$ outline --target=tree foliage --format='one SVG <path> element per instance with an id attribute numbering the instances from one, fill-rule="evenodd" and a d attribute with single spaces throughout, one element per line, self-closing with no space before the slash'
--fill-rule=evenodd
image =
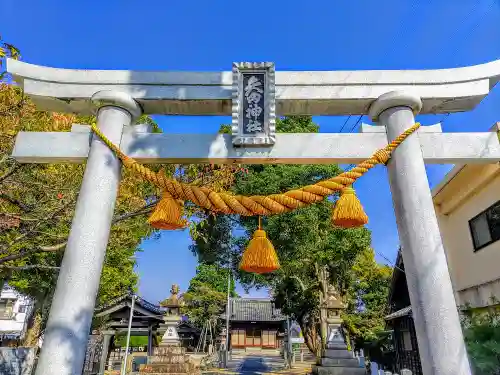
<path id="1" fill-rule="evenodd" d="M 464 336 L 470 359 L 476 375 L 500 375 L 500 314 L 498 310 L 493 310 L 489 311 L 476 313 L 470 313 L 465 315 L 462 322 L 464 331 Z"/>
<path id="2" fill-rule="evenodd" d="M 351 280 L 349 283 L 349 290 L 347 294 L 348 300 L 348 308 L 343 316 L 344 322 L 353 339 L 359 347 L 363 347 L 367 343 L 379 339 L 381 333 L 385 327 L 384 316 L 388 314 L 387 303 L 393 268 L 386 265 L 378 264 L 375 260 L 375 255 L 373 249 L 367 248 L 360 253 L 357 258 L 351 271 Z"/>
<path id="3" fill-rule="evenodd" d="M 0 131 L 0 274 L 17 290 L 33 298 L 36 302 L 35 314 L 42 314 L 42 327 L 46 317 L 57 278 L 57 269 L 61 262 L 85 165 L 73 164 L 20 164 L 10 158 L 17 131 L 69 131 L 72 124 L 82 120 L 73 115 L 39 112 L 17 87 L 3 83 L 0 87 Z M 137 277 L 134 271 L 135 262 L 133 256 L 142 238 L 153 235 L 153 231 L 139 214 L 145 208 L 145 199 L 156 194 L 153 188 L 129 172 L 124 170 L 116 205 L 116 214 L 101 278 L 98 303 L 104 303 L 117 297 L 136 285 Z"/>
<path id="4" fill-rule="evenodd" d="M 6 72 L 2 69 L 5 58 L 20 59 L 20 51 L 13 45 L 4 41 L 0 34 L 0 70 L 1 68 L 0 75 L 0 81 L 4 79 L 6 75 Z"/>
<path id="5" fill-rule="evenodd" d="M 257 219 L 234 216 L 215 216 L 197 226 L 199 236 L 193 240 L 192 250 L 200 259 L 217 264 L 231 264 L 238 275 L 239 281 L 246 287 L 269 287 L 278 306 L 300 324 L 310 350 L 319 355 L 321 344 L 326 338 L 326 318 L 319 308 L 328 296 L 329 288 L 334 287 L 348 307 L 345 315 L 348 329 L 354 337 L 362 339 L 370 337 L 382 327 L 391 268 L 376 264 L 370 245 L 370 233 L 366 228 L 348 229 L 333 228 L 331 224 L 332 202 L 336 200 L 336 196 L 316 204 L 288 213 L 263 218 L 263 225 L 280 258 L 281 269 L 271 275 L 263 276 L 240 272 L 237 268 L 241 255 L 257 225 Z M 232 188 L 233 192 L 247 195 L 280 193 L 338 175 L 342 171 L 337 165 L 247 165 L 249 173 L 238 175 Z M 293 116 L 277 120 L 277 132 L 317 132 L 319 128 L 308 116 Z M 239 237 L 234 235 L 243 232 Z"/>
<path id="6" fill-rule="evenodd" d="M 34 320 L 39 328 L 43 329 L 70 229 L 76 201 L 83 176 L 85 164 L 21 164 L 10 158 L 17 133 L 21 131 L 70 131 L 73 123 L 91 124 L 96 121 L 94 116 L 80 116 L 39 111 L 16 85 L 3 82 L 0 86 L 0 281 L 7 281 L 20 292 L 32 297 L 36 302 Z M 154 186 L 124 168 L 116 202 L 114 219 L 104 264 L 97 303 L 104 304 L 135 287 L 137 279 L 134 269 L 135 264 L 134 255 L 139 249 L 142 238 L 161 235 L 149 226 L 145 219 L 155 206 L 160 194 Z M 209 186 L 216 190 L 223 190 L 232 183 L 235 170 L 228 166 L 216 167 L 212 165 L 156 165 L 153 169 L 163 168 L 167 174 L 185 182 Z M 0 63 L 4 57 L 19 58 L 19 51 L 11 45 L 2 42 L 0 37 Z M 161 131 L 149 116 L 142 116 L 137 122 L 151 124 L 155 132 Z M 198 211 L 194 206 L 188 206 L 185 213 L 189 216 Z M 30 335 L 33 341 L 38 334 Z"/>
<path id="7" fill-rule="evenodd" d="M 228 276 L 231 270 L 226 268 L 222 268 L 214 264 L 207 264 L 201 263 L 197 268 L 196 276 L 191 279 L 189 287 L 183 296 L 185 304 L 184 309 L 184 313 L 189 317 L 190 321 L 200 328 L 208 321 L 216 323 L 219 315 L 223 312 L 226 304 L 228 283 Z M 234 277 L 230 284 L 230 296 L 236 297 Z"/>

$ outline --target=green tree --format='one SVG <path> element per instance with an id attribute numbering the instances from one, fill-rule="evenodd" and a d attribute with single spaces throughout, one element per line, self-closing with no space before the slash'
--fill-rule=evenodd
<path id="1" fill-rule="evenodd" d="M 3 63 L 5 59 L 6 58 L 19 59 L 20 57 L 20 52 L 15 46 L 4 41 L 0 34 L 0 70 L 3 66 Z M 1 81 L 5 78 L 6 74 L 6 73 L 2 68 L 2 71 L 0 71 L 0 81 Z"/>
<path id="2" fill-rule="evenodd" d="M 281 269 L 271 275 L 255 275 L 237 271 L 241 282 L 247 287 L 271 287 L 277 305 L 300 324 L 307 344 L 310 350 L 319 356 L 322 345 L 326 339 L 326 317 L 318 307 L 327 299 L 329 288 L 333 286 L 339 293 L 341 298 L 349 301 L 348 295 L 350 291 L 353 274 L 351 270 L 359 254 L 370 246 L 370 232 L 363 228 L 346 230 L 332 227 L 331 222 L 332 202 L 335 198 L 328 200 L 288 213 L 264 218 L 263 225 L 280 258 Z M 314 183 L 322 179 L 333 177 L 342 171 L 335 165 L 248 165 L 249 174 L 237 175 L 233 189 L 235 193 L 248 195 L 259 194 L 272 194 Z M 209 223 L 199 227 L 200 232 L 208 234 L 215 230 L 219 239 L 231 238 L 233 229 L 238 227 L 246 233 L 239 238 L 226 242 L 221 251 L 221 243 L 217 242 L 215 247 L 209 242 L 194 241 L 193 250 L 200 258 L 227 264 L 229 258 L 236 267 L 249 238 L 257 227 L 257 218 L 232 217 L 224 218 L 218 216 Z M 314 124 L 309 116 L 295 116 L 277 120 L 277 132 L 318 132 L 318 126 Z M 237 222 L 231 226 L 231 221 Z"/>
<path id="3" fill-rule="evenodd" d="M 498 310 L 492 310 L 478 313 L 470 312 L 464 315 L 462 323 L 464 331 L 464 337 L 471 361 L 473 367 L 476 375 L 500 375 L 500 314 Z"/>
<path id="4" fill-rule="evenodd" d="M 15 84 L 0 83 L 0 282 L 8 280 L 9 284 L 35 300 L 34 314 L 29 324 L 31 328 L 26 344 L 33 344 L 43 327 L 46 319 L 68 235 L 85 164 L 20 164 L 10 157 L 18 131 L 70 131 L 72 123 L 90 124 L 96 121 L 93 116 L 79 116 L 38 111 L 33 104 Z M 148 225 L 145 218 L 153 209 L 159 197 L 156 188 L 124 168 L 115 209 L 115 214 L 101 279 L 97 304 L 104 304 L 136 286 L 137 276 L 134 271 L 135 262 L 134 255 L 139 249 L 142 239 L 160 234 Z M 233 181 L 234 170 L 228 166 L 217 167 L 209 165 L 166 165 L 153 167 L 157 170 L 162 167 L 168 175 L 175 175 L 184 182 L 207 185 L 216 190 L 222 190 Z M 19 50 L 0 39 L 0 70 L 3 66 L 4 57 L 19 58 Z M 149 116 L 142 116 L 137 122 L 151 124 L 155 132 L 161 131 Z M 185 213 L 189 216 L 196 212 L 196 208 L 188 206 Z M 4 71 L 0 77 L 5 78 Z"/>
<path id="5" fill-rule="evenodd" d="M 390 266 L 379 264 L 375 261 L 375 254 L 372 248 L 367 248 L 358 255 L 351 271 L 351 281 L 349 285 L 348 300 L 348 307 L 346 312 L 343 317 L 345 326 L 358 347 L 363 347 L 366 343 L 378 340 L 385 327 L 385 323 L 384 316 L 388 314 L 387 307 L 388 297 L 393 270 Z"/>
<path id="6" fill-rule="evenodd" d="M 83 175 L 84 165 L 70 164 L 20 164 L 10 158 L 16 134 L 20 130 L 39 131 L 69 131 L 72 123 L 88 120 L 71 115 L 65 115 L 37 111 L 29 99 L 25 97 L 20 89 L 13 85 L 1 84 L 0 89 L 0 145 L 0 274 L 3 280 L 8 279 L 10 285 L 35 300 L 35 310 L 30 325 L 36 331 L 28 335 L 27 344 L 34 343 L 46 319 L 68 235 L 80 184 Z M 136 286 L 137 278 L 134 269 L 135 262 L 133 256 L 142 238 L 155 234 L 141 215 L 149 208 L 145 199 L 156 196 L 156 190 L 128 171 L 124 171 L 117 201 L 114 222 L 102 274 L 98 303 L 105 303 Z"/>
<path id="7" fill-rule="evenodd" d="M 183 311 L 189 318 L 191 322 L 200 328 L 209 320 L 213 323 L 217 323 L 218 317 L 223 312 L 226 305 L 228 282 L 228 277 L 230 270 L 211 263 L 211 265 L 202 263 L 197 268 L 196 276 L 191 279 L 189 287 L 183 296 L 185 304 Z M 230 287 L 230 296 L 236 297 L 234 277 L 232 277 Z"/>

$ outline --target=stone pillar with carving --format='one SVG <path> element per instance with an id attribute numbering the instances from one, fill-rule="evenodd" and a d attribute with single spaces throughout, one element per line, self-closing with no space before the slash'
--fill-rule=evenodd
<path id="1" fill-rule="evenodd" d="M 342 331 L 342 324 L 341 313 L 346 307 L 342 301 L 340 296 L 333 286 L 329 286 L 326 300 L 321 306 L 324 314 L 326 309 L 327 325 L 327 330 L 328 334 L 326 348 L 323 353 L 320 364 L 313 367 L 313 374 L 318 375 L 338 375 L 342 374 L 357 375 L 366 375 L 366 370 L 354 356 L 352 352 L 348 350 Z"/>
<path id="2" fill-rule="evenodd" d="M 179 346 L 181 342 L 179 337 L 177 328 L 179 323 L 182 319 L 180 311 L 183 304 L 182 296 L 179 296 L 179 285 L 174 284 L 170 290 L 171 296 L 167 299 L 161 302 L 159 304 L 167 310 L 164 316 L 164 324 L 160 325 L 159 333 L 163 333 L 162 340 L 159 346 Z"/>
<path id="3" fill-rule="evenodd" d="M 345 310 L 346 306 L 342 301 L 340 296 L 333 286 L 329 286 L 328 292 L 327 299 L 325 303 L 321 308 L 326 309 L 327 323 L 327 333 L 328 331 L 327 340 L 327 348 L 333 345 L 339 346 L 345 345 L 344 334 L 343 336 L 341 324 L 342 325 L 341 311 Z"/>

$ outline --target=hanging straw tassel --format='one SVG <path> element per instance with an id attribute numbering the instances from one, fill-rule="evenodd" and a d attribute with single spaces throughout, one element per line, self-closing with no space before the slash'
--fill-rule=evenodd
<path id="1" fill-rule="evenodd" d="M 360 202 L 355 193 L 355 190 L 351 187 L 347 187 L 342 190 L 340 197 L 336 203 L 333 212 L 332 222 L 335 226 L 339 226 L 345 228 L 349 228 L 360 227 L 368 223 L 368 218 Z"/>
<path id="2" fill-rule="evenodd" d="M 187 224 L 186 220 L 182 218 L 182 208 L 178 201 L 174 199 L 170 193 L 164 190 L 161 200 L 157 204 L 154 211 L 148 219 L 148 223 L 155 228 L 160 229 L 173 230 L 186 228 Z"/>
<path id="3" fill-rule="evenodd" d="M 239 268 L 244 271 L 261 274 L 272 272 L 280 268 L 278 257 L 272 244 L 268 238 L 265 231 L 261 229 L 260 216 L 259 219 L 259 228 L 254 232 L 253 237 L 250 241 L 242 257 Z"/>

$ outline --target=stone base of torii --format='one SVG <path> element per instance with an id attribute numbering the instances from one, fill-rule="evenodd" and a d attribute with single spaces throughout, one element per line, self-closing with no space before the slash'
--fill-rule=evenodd
<path id="1" fill-rule="evenodd" d="M 33 98 L 40 109 L 86 113 L 93 107 L 99 129 L 112 141 L 141 162 L 161 162 L 284 163 L 350 163 L 360 161 L 413 125 L 418 112 L 439 113 L 472 109 L 500 78 L 500 60 L 482 66 L 438 71 L 305 72 L 276 72 L 276 111 L 280 114 L 334 115 L 367 113 L 385 132 L 357 134 L 276 135 L 274 146 L 267 148 L 233 148 L 228 137 L 179 136 L 183 144 L 169 143 L 176 136 L 136 133 L 126 130 L 141 113 L 176 114 L 229 114 L 233 73 L 141 73 L 105 71 L 75 71 L 34 66 L 9 60 L 8 71 L 24 84 L 24 92 Z M 500 161 L 500 146 L 495 133 L 429 133 L 420 130 L 398 146 L 387 165 L 414 318 L 424 375 L 470 375 L 471 371 L 463 338 L 444 251 L 425 170 L 425 162 L 443 163 L 496 162 Z M 23 162 L 80 162 L 87 159 L 87 165 L 48 321 L 36 375 L 80 375 L 83 366 L 85 351 L 120 178 L 120 161 L 100 140 L 89 133 L 19 133 L 13 156 Z"/>

